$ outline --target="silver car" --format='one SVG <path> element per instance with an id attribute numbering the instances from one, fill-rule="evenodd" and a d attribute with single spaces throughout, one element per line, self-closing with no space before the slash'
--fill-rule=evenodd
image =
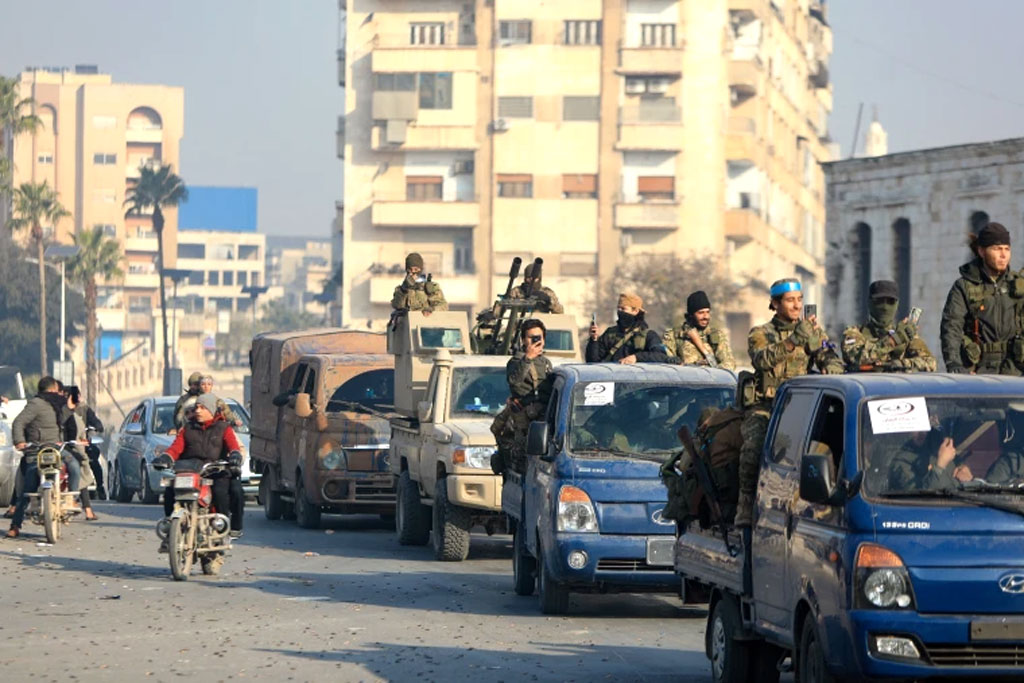
<path id="1" fill-rule="evenodd" d="M 108 466 L 108 497 L 119 502 L 130 502 L 136 494 L 142 503 L 151 504 L 159 502 L 163 489 L 160 485 L 160 478 L 152 466 L 153 459 L 173 443 L 175 436 L 170 433 L 174 428 L 173 412 L 178 396 L 166 396 L 144 400 L 128 413 L 118 430 L 112 434 L 107 452 Z M 225 399 L 227 404 L 243 424 L 233 428 L 243 447 L 245 457 L 241 479 L 247 498 L 256 499 L 258 491 L 260 476 L 252 472 L 248 456 L 249 444 L 249 414 L 235 400 Z"/>

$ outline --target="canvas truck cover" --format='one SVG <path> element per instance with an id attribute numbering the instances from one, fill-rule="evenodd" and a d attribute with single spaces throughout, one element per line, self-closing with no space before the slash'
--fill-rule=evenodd
<path id="1" fill-rule="evenodd" d="M 251 412 L 252 416 L 251 441 L 251 455 L 258 459 L 276 461 L 278 457 L 276 445 L 278 428 L 282 409 L 273 404 L 273 399 L 290 386 L 296 366 L 301 356 L 320 354 L 386 354 L 386 336 L 382 333 L 342 330 L 335 328 L 317 328 L 291 332 L 281 332 L 257 335 L 253 340 L 250 359 L 252 378 Z"/>

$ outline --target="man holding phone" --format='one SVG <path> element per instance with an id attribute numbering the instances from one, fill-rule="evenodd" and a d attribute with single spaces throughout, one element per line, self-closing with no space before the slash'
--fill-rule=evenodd
<path id="1" fill-rule="evenodd" d="M 401 284 L 394 290 L 392 302 L 393 308 L 398 311 L 422 311 L 426 316 L 435 311 L 448 311 L 448 306 L 440 286 L 429 276 L 424 276 L 424 261 L 422 255 L 414 252 L 407 255 L 405 261 L 406 277 Z"/>
<path id="2" fill-rule="evenodd" d="M 523 351 L 512 357 L 507 363 L 506 374 L 510 395 L 506 409 L 495 418 L 495 425 L 503 419 L 511 425 L 512 434 L 511 463 L 506 463 L 519 472 L 525 472 L 525 443 L 529 424 L 544 414 L 551 391 L 551 384 L 548 379 L 553 366 L 544 353 L 546 329 L 542 322 L 536 319 L 528 319 L 522 324 L 521 331 Z"/>
<path id="3" fill-rule="evenodd" d="M 897 322 L 895 318 L 899 303 L 899 288 L 894 281 L 880 280 L 871 283 L 869 287 L 869 320 L 860 327 L 853 326 L 846 329 L 843 334 L 842 353 L 848 372 L 934 372 L 937 367 L 937 361 L 923 340 L 919 337 L 916 321 L 909 318 Z"/>

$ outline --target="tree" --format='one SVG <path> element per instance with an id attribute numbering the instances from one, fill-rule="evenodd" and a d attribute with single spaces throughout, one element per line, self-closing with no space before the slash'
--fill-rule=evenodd
<path id="1" fill-rule="evenodd" d="M 158 166 L 146 165 L 140 166 L 140 176 L 137 182 L 128 189 L 125 204 L 129 207 L 125 217 L 148 215 L 152 210 L 152 224 L 158 240 L 158 261 L 160 304 L 162 319 L 164 369 L 170 368 L 170 358 L 167 316 L 165 279 L 163 273 L 165 266 L 163 235 L 165 221 L 162 208 L 176 207 L 181 201 L 187 200 L 187 190 L 183 180 L 172 172 L 172 166 L 162 164 Z"/>
<path id="2" fill-rule="evenodd" d="M 86 400 L 89 405 L 96 406 L 97 386 L 96 347 L 97 341 L 97 278 L 101 278 L 105 281 L 122 276 L 123 272 L 120 266 L 123 256 L 119 241 L 105 236 L 101 227 L 98 226 L 91 230 L 86 230 L 75 235 L 73 239 L 80 251 L 68 264 L 71 279 L 81 284 L 84 289 L 86 320 L 86 340 L 85 347 L 86 369 Z"/>
<path id="3" fill-rule="evenodd" d="M 34 104 L 33 98 L 21 98 L 18 91 L 19 79 L 0 76 L 0 197 L 11 194 L 11 175 L 13 170 L 5 143 L 8 135 L 13 139 L 23 133 L 34 133 L 41 123 L 40 119 L 30 112 Z"/>
<path id="4" fill-rule="evenodd" d="M 31 238 L 35 244 L 37 253 L 40 290 L 39 304 L 40 308 L 39 318 L 40 322 L 39 334 L 41 374 L 47 375 L 46 306 L 46 285 L 44 255 L 44 222 L 55 228 L 58 220 L 71 215 L 60 203 L 56 193 L 45 181 L 41 184 L 31 183 L 23 183 L 14 192 L 14 217 L 9 224 L 12 230 L 29 229 Z"/>
<path id="5" fill-rule="evenodd" d="M 264 332 L 277 331 L 290 331 L 313 327 L 321 324 L 321 317 L 301 309 L 292 309 L 282 298 L 267 302 L 263 307 L 263 313 L 259 323 L 260 331 Z"/>

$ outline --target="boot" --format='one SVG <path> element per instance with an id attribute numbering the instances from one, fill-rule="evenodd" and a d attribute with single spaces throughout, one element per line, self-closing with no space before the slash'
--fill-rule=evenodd
<path id="1" fill-rule="evenodd" d="M 736 515 L 734 521 L 734 525 L 738 527 L 752 527 L 752 516 L 754 500 L 752 493 L 741 492 L 738 499 Z"/>

